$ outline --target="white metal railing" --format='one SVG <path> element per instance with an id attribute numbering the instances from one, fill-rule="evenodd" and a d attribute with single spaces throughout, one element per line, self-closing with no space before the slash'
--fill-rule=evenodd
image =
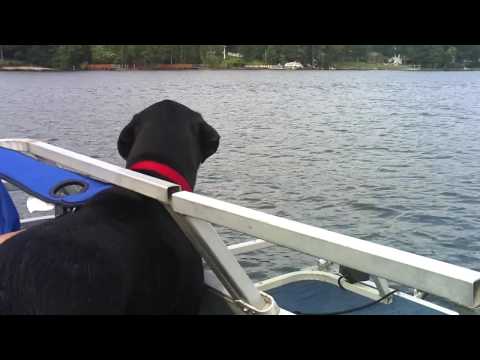
<path id="1" fill-rule="evenodd" d="M 179 192 L 172 195 L 171 203 L 174 212 L 200 219 L 254 236 L 275 244 L 289 248 L 314 256 L 326 259 L 355 269 L 425 291 L 451 300 L 465 306 L 478 307 L 480 301 L 479 290 L 480 273 L 472 270 L 403 251 L 318 228 L 210 198 L 197 194 L 185 192 Z"/>
<path id="2" fill-rule="evenodd" d="M 258 250 L 274 246 L 274 244 L 265 241 L 260 239 L 249 241 L 248 241 L 228 246 L 228 248 L 234 255 L 238 255 Z"/>
<path id="3" fill-rule="evenodd" d="M 0 140 L 0 146 L 26 152 L 57 163 L 67 168 L 92 177 L 145 195 L 157 199 L 165 205 L 214 271 L 224 286 L 240 303 L 247 311 L 259 313 L 278 313 L 273 300 L 263 293 L 256 290 L 252 283 L 232 254 L 247 249 L 267 247 L 271 244 L 282 246 L 353 268 L 370 274 L 379 279 L 386 279 L 448 299 L 463 306 L 472 307 L 480 307 L 480 272 L 344 235 L 214 199 L 194 193 L 180 191 L 179 186 L 122 168 L 38 141 L 23 139 Z M 220 225 L 262 239 L 242 245 L 233 245 L 230 252 L 213 229 L 209 223 Z M 378 280 L 382 287 L 389 288 L 383 280 Z"/>
<path id="4" fill-rule="evenodd" d="M 42 142 L 29 139 L 0 139 L 0 146 L 11 149 L 27 153 L 53 162 L 63 167 L 91 177 L 98 180 L 132 190 L 147 196 L 158 200 L 164 203 L 168 203 L 170 194 L 176 191 L 180 190 L 180 186 L 172 183 L 133 171 L 99 160 Z"/>

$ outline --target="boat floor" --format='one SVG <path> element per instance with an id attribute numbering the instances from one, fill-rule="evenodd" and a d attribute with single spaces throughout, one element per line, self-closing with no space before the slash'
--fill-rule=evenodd
<path id="1" fill-rule="evenodd" d="M 265 291 L 273 296 L 279 306 L 291 312 L 299 312 L 303 314 L 325 314 L 338 312 L 359 307 L 372 302 L 369 298 L 344 290 L 333 284 L 312 280 L 303 280 L 284 285 Z M 445 315 L 445 313 L 431 308 L 423 304 L 395 295 L 392 304 L 378 303 L 360 310 L 349 313 L 346 315 Z"/>

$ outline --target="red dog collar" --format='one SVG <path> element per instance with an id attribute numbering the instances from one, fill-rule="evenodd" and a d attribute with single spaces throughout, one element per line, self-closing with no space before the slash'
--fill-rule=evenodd
<path id="1" fill-rule="evenodd" d="M 153 161 L 146 160 L 138 162 L 129 167 L 130 169 L 135 171 L 146 170 L 154 172 L 161 176 L 165 177 L 168 180 L 181 186 L 182 190 L 192 192 L 192 188 L 186 179 L 178 172 L 172 168 L 167 165 Z"/>

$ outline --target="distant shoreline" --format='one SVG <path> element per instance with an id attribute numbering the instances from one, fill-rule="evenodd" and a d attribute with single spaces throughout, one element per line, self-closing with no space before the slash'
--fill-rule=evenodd
<path id="1" fill-rule="evenodd" d="M 254 68 L 234 67 L 229 68 L 221 67 L 206 67 L 186 69 L 114 69 L 110 70 L 100 69 L 96 70 L 84 69 L 66 70 L 62 69 L 50 68 L 38 66 L 6 66 L 0 67 L 0 71 L 31 72 L 72 72 L 113 71 L 123 72 L 126 71 L 190 71 L 195 70 L 199 71 L 204 70 L 212 70 L 219 71 L 226 70 L 230 71 L 234 70 L 243 71 L 285 71 L 289 72 L 294 71 L 415 71 L 430 72 L 434 71 L 438 72 L 451 71 L 480 71 L 480 68 L 415 68 L 407 66 L 402 66 L 396 67 L 372 64 L 372 66 L 366 66 L 364 64 L 357 66 L 344 66 L 340 65 L 333 69 L 318 69 L 306 68 L 297 70 L 281 69 Z"/>

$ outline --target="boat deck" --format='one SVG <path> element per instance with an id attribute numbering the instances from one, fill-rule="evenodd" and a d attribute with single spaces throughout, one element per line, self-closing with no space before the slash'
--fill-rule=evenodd
<path id="1" fill-rule="evenodd" d="M 280 307 L 291 312 L 299 312 L 303 314 L 313 314 L 317 315 L 334 313 L 363 306 L 372 302 L 369 298 L 344 290 L 333 284 L 312 280 L 305 280 L 291 283 L 271 289 L 266 292 L 273 296 Z M 418 302 L 414 301 L 395 295 L 392 304 L 377 303 L 373 305 L 357 311 L 344 314 L 346 315 L 445 315 L 445 313 L 426 306 Z"/>

